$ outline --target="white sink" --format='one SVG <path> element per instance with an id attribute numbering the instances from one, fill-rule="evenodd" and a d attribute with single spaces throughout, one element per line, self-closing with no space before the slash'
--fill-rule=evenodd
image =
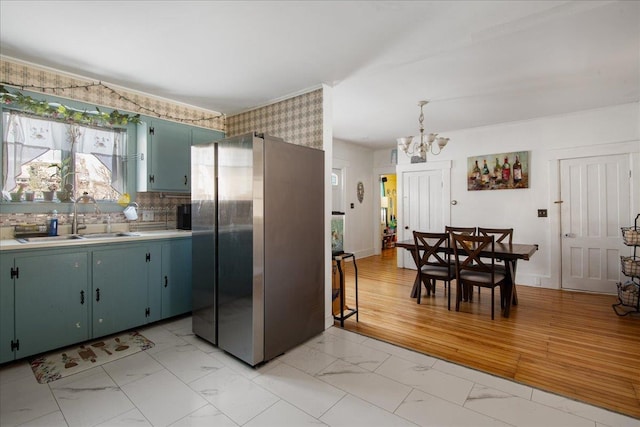
<path id="1" fill-rule="evenodd" d="M 113 238 L 126 237 L 139 236 L 141 235 L 137 233 L 127 232 L 119 232 L 115 233 L 98 233 L 80 234 L 76 234 L 52 236 L 34 237 L 22 238 L 16 239 L 22 243 L 37 243 L 58 241 L 90 239 Z"/>

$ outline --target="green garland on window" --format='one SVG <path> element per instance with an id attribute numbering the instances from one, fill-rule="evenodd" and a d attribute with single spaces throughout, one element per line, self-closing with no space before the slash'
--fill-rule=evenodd
<path id="1" fill-rule="evenodd" d="M 31 113 L 35 115 L 67 122 L 71 122 L 80 124 L 106 127 L 121 126 L 125 126 L 129 123 L 140 123 L 140 114 L 131 115 L 114 110 L 110 113 L 102 112 L 96 107 L 96 112 L 83 111 L 77 110 L 60 104 L 37 100 L 31 97 L 18 92 L 10 93 L 4 86 L 0 85 L 0 100 L 3 104 L 10 105 L 15 105 L 19 107 L 24 111 Z"/>

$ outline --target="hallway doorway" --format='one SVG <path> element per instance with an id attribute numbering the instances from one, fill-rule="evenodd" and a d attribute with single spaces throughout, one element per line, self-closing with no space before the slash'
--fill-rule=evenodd
<path id="1" fill-rule="evenodd" d="M 382 251 L 394 248 L 397 240 L 396 229 L 397 231 L 397 183 L 396 174 L 384 174 L 379 176 L 380 194 L 380 230 L 379 237 L 381 240 L 381 247 Z"/>

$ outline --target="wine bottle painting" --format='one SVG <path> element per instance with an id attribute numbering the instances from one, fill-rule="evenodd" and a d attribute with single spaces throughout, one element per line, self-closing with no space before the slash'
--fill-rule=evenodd
<path id="1" fill-rule="evenodd" d="M 512 189 L 529 188 L 529 151 L 501 153 L 468 157 L 467 166 L 467 182 L 469 191 Z"/>

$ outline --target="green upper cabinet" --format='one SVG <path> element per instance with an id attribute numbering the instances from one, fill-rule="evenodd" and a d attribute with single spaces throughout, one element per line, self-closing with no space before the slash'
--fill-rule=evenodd
<path id="1" fill-rule="evenodd" d="M 137 141 L 138 147 L 137 191 L 145 192 L 149 191 L 190 192 L 190 145 L 199 144 L 223 138 L 223 132 L 190 126 L 161 120 L 153 119 L 139 124 Z"/>
<path id="2" fill-rule="evenodd" d="M 198 145 L 207 143 L 219 140 L 224 138 L 224 134 L 223 132 L 210 129 L 201 128 L 197 128 L 193 127 L 192 130 L 192 140 L 191 145 Z"/>
<path id="3" fill-rule="evenodd" d="M 16 351 L 16 359 L 89 339 L 91 330 L 89 315 L 90 302 L 88 292 L 89 266 L 87 251 L 58 251 L 54 253 L 33 252 L 20 254 L 13 257 L 17 274 L 15 278 L 15 335 L 19 345 Z"/>
<path id="4" fill-rule="evenodd" d="M 156 191 L 189 192 L 190 186 L 190 127 L 166 121 L 149 121 L 138 124 L 138 153 L 140 157 L 138 161 L 138 191 Z"/>

